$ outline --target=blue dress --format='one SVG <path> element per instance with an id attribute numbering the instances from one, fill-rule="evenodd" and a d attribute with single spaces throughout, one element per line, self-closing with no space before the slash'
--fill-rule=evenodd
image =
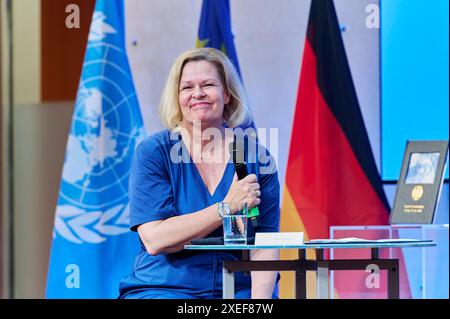
<path id="1" fill-rule="evenodd" d="M 129 195 L 130 203 L 130 225 L 132 231 L 136 231 L 138 226 L 145 223 L 196 212 L 224 200 L 232 183 L 235 171 L 232 159 L 228 162 L 221 181 L 212 195 L 206 187 L 181 138 L 181 134 L 164 130 L 145 139 L 137 147 L 131 170 Z M 241 260 L 241 251 L 194 251 L 188 250 L 167 254 L 162 253 L 155 256 L 149 254 L 141 241 L 141 249 L 136 257 L 132 273 L 120 281 L 119 298 L 175 298 L 179 299 L 196 298 L 222 298 L 222 264 L 224 260 Z M 279 185 L 275 162 L 267 150 L 253 140 L 245 138 L 247 172 L 256 174 L 261 187 L 260 220 L 259 232 L 275 232 L 279 230 Z M 251 275 L 242 273 L 235 273 L 235 284 L 236 298 L 250 298 L 251 286 Z M 206 237 L 223 237 L 223 230 L 221 226 Z M 255 230 L 249 222 L 247 231 L 249 237 L 254 236 Z"/>

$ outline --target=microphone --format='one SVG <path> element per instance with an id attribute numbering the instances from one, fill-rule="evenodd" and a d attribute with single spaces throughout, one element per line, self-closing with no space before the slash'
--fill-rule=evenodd
<path id="1" fill-rule="evenodd" d="M 238 144 L 236 139 L 236 135 L 234 135 L 234 139 L 232 143 L 229 144 L 230 153 L 232 157 L 236 172 L 239 180 L 245 178 L 248 174 L 246 164 L 244 160 L 244 146 L 242 142 Z M 257 227 L 260 225 L 259 216 L 259 211 L 258 207 L 254 207 L 248 210 L 248 217 L 251 220 L 253 227 Z"/>

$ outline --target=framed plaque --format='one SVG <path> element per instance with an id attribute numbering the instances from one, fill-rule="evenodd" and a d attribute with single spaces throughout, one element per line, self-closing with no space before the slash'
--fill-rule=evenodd
<path id="1" fill-rule="evenodd" d="M 448 141 L 408 141 L 405 152 L 399 180 L 398 180 L 393 210 L 390 215 L 390 224 L 432 224 L 443 182 L 448 153 L 448 149 L 449 145 Z"/>

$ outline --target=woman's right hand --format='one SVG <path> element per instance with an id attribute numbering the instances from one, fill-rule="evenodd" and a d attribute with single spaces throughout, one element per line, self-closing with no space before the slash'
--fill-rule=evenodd
<path id="1" fill-rule="evenodd" d="M 260 204 L 260 198 L 261 192 L 259 183 L 257 182 L 257 178 L 255 174 L 251 174 L 240 180 L 237 179 L 237 175 L 235 174 L 233 182 L 223 202 L 229 203 L 232 214 L 236 213 L 238 210 L 242 209 L 242 204 L 247 203 L 248 210 Z"/>

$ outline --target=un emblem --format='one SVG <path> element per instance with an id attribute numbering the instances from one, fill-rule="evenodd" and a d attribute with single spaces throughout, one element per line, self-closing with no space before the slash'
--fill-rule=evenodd
<path id="1" fill-rule="evenodd" d="M 129 232 L 128 187 L 129 171 L 134 150 L 144 135 L 142 121 L 126 55 L 122 49 L 110 43 L 104 42 L 105 33 L 116 33 L 110 26 L 104 23 L 105 16 L 99 16 L 92 27 L 76 101 L 71 130 L 69 135 L 55 220 L 55 232 L 73 243 L 99 243 L 105 241 L 108 237 Z"/>

